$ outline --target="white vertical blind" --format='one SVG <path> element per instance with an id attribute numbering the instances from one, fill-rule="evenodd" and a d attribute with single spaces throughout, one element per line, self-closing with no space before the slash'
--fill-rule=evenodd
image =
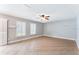
<path id="1" fill-rule="evenodd" d="M 31 23 L 30 26 L 30 34 L 32 35 L 36 34 L 36 24 L 35 23 Z"/>
<path id="2" fill-rule="evenodd" d="M 16 36 L 25 36 L 26 34 L 26 23 L 25 22 L 17 21 L 16 24 Z"/>
<path id="3" fill-rule="evenodd" d="M 4 45 L 7 44 L 7 22 L 8 20 L 4 18 L 0 18 L 0 45 Z"/>

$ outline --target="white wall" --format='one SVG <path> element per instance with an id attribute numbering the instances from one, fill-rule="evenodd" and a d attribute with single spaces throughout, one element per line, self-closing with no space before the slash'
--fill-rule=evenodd
<path id="1" fill-rule="evenodd" d="M 35 23 L 36 25 L 36 34 L 32 36 L 41 35 L 43 34 L 43 24 L 39 22 L 33 21 L 26 19 L 15 17 L 6 15 L 2 15 L 6 17 L 7 20 L 8 18 L 8 41 L 12 41 L 24 39 L 30 37 L 31 37 L 30 30 L 30 23 Z M 26 23 L 26 35 L 22 37 L 16 37 L 16 21 L 21 21 Z"/>
<path id="2" fill-rule="evenodd" d="M 77 37 L 76 42 L 79 49 L 79 17 L 77 17 Z"/>
<path id="3" fill-rule="evenodd" d="M 47 35 L 53 37 L 65 38 L 74 40 L 75 38 L 76 40 L 76 19 L 65 19 L 67 20 L 62 20 L 51 22 L 44 24 L 44 35 Z"/>

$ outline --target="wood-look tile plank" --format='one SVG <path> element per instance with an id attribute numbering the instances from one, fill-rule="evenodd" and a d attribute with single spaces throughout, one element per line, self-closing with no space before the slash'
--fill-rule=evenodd
<path id="1" fill-rule="evenodd" d="M 4 54 L 8 55 L 12 54 L 10 55 L 77 55 L 79 53 L 77 47 L 75 43 L 75 41 L 71 40 L 61 39 L 57 38 L 53 38 L 44 36 L 40 36 L 42 37 L 39 37 L 31 39 L 18 42 L 10 44 L 5 46 L 1 46 L 0 49 L 0 54 Z"/>

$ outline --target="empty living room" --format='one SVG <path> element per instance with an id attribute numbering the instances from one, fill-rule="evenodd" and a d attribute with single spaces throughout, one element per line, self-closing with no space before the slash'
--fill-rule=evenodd
<path id="1" fill-rule="evenodd" d="M 79 55 L 79 32 L 78 34 L 79 30 L 79 4 L 1 4 L 0 7 L 0 55 Z"/>

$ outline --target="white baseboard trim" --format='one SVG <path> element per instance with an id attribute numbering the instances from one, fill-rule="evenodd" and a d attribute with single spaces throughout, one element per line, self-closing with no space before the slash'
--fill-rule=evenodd
<path id="1" fill-rule="evenodd" d="M 0 46 L 4 46 L 7 45 L 7 42 L 5 43 L 0 42 L 1 43 Z"/>
<path id="2" fill-rule="evenodd" d="M 43 35 L 36 35 L 26 38 L 24 38 L 19 40 L 9 41 L 8 44 L 21 41 L 29 39 L 36 38 L 41 36 Z"/>
<path id="3" fill-rule="evenodd" d="M 39 37 L 41 36 L 45 36 L 50 37 L 63 39 L 70 40 L 75 40 L 71 38 L 60 37 L 47 35 L 43 34 L 45 35 L 36 35 L 25 38 L 18 40 L 11 41 L 7 42 L 10 43 L 8 44 L 20 41 L 26 40 Z"/>
<path id="4" fill-rule="evenodd" d="M 60 37 L 56 36 L 44 35 L 46 34 L 42 35 L 45 36 L 57 38 L 63 39 L 72 40 L 76 40 L 74 39 L 70 38 Z"/>
<path id="5" fill-rule="evenodd" d="M 79 50 L 79 45 L 76 39 L 75 41 L 78 48 Z"/>

